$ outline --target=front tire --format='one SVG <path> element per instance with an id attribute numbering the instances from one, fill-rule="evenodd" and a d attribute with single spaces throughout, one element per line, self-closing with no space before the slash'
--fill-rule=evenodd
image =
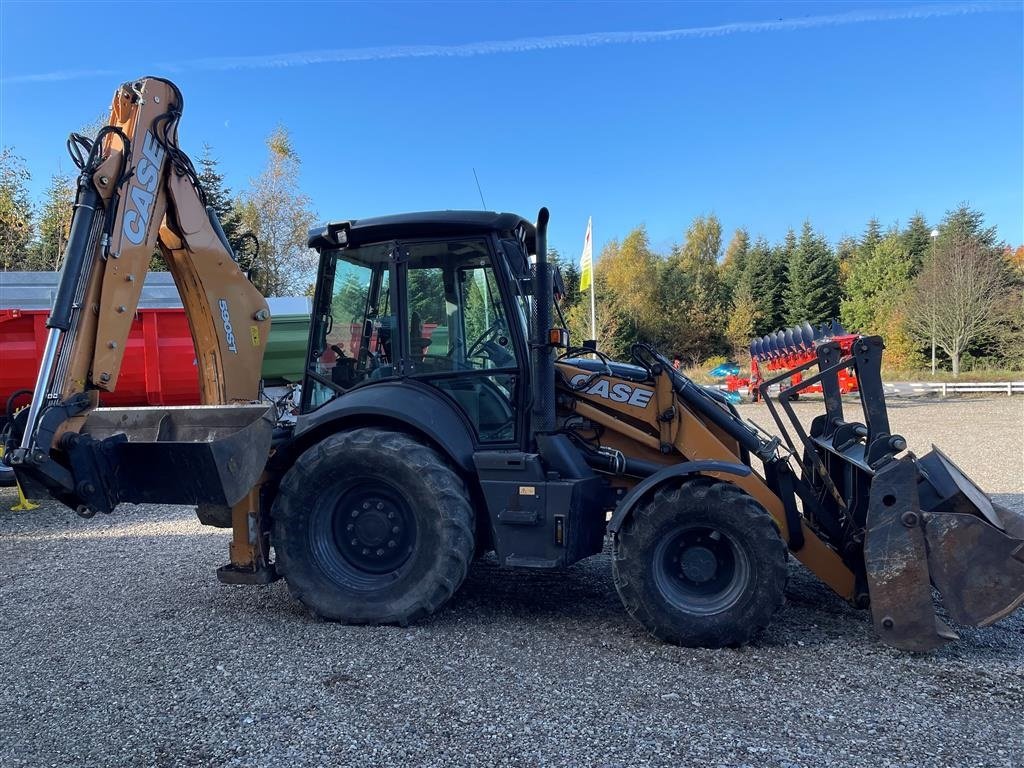
<path id="1" fill-rule="evenodd" d="M 436 452 L 405 434 L 379 429 L 365 428 L 334 434 L 304 452 L 283 478 L 273 509 L 273 543 L 279 572 L 283 573 L 293 595 L 322 618 L 357 624 L 409 624 L 437 611 L 464 581 L 474 548 L 473 513 L 463 481 Z"/>
<path id="2" fill-rule="evenodd" d="M 787 573 L 787 549 L 770 515 L 759 503 L 734 485 L 698 477 L 675 487 L 663 487 L 627 521 L 616 537 L 613 549 L 613 574 L 616 588 L 629 614 L 657 638 L 683 646 L 724 647 L 745 644 L 764 629 L 783 602 Z"/>

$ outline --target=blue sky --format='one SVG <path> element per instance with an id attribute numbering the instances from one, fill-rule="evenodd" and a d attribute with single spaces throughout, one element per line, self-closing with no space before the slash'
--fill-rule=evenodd
<path id="1" fill-rule="evenodd" d="M 477 170 L 488 207 L 533 216 L 542 203 L 552 209 L 551 244 L 567 255 L 578 255 L 588 215 L 593 216 L 596 247 L 644 222 L 657 248 L 679 241 L 694 215 L 714 212 L 728 232 L 739 225 L 775 241 L 808 218 L 832 240 L 860 232 L 871 215 L 890 225 L 920 210 L 933 222 L 961 200 L 981 209 L 1008 242 L 1024 243 L 1024 7 L 1021 3 L 670 3 L 400 4 L 202 3 L 64 4 L 5 0 L 0 7 L 0 144 L 14 147 L 33 173 L 31 190 L 40 195 L 52 172 L 71 167 L 64 150 L 65 136 L 104 113 L 116 84 L 143 74 L 169 75 L 185 93 L 182 145 L 195 156 L 208 141 L 235 191 L 260 172 L 265 160 L 264 140 L 278 122 L 288 126 L 303 162 L 301 184 L 323 220 L 414 210 L 481 207 L 472 171 Z"/>

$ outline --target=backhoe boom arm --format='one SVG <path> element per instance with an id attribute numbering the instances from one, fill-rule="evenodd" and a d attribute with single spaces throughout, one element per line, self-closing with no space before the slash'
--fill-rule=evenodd
<path id="1" fill-rule="evenodd" d="M 226 436 L 228 428 L 250 423 L 240 413 L 199 418 L 176 409 L 126 409 L 133 412 L 149 411 L 149 416 L 125 415 L 123 430 L 111 432 L 108 419 L 103 420 L 104 437 L 93 436 L 88 417 L 99 404 L 103 393 L 115 390 L 150 259 L 158 250 L 170 270 L 183 302 L 193 338 L 202 404 L 211 406 L 249 403 L 257 399 L 262 359 L 271 322 L 267 303 L 241 270 L 213 210 L 208 208 L 192 162 L 178 145 L 177 131 L 183 103 L 180 91 L 168 80 L 150 77 L 122 84 L 114 94 L 109 120 L 93 142 L 74 134 L 68 144 L 81 170 L 68 244 L 31 406 L 18 426 L 7 460 L 29 486 L 40 482 L 49 493 L 84 512 L 109 511 L 120 501 L 134 500 L 137 478 L 124 477 L 121 443 L 146 441 L 165 444 L 208 443 Z M 212 481 L 184 497 L 234 504 L 235 491 L 225 494 L 226 485 Z M 192 464 L 179 470 L 213 476 L 217 468 Z M 180 496 L 180 480 L 168 471 L 167 494 Z M 163 471 L 173 467 L 181 452 L 165 451 Z M 236 479 L 248 480 L 254 468 L 235 469 Z M 261 471 L 265 455 L 247 460 Z"/>

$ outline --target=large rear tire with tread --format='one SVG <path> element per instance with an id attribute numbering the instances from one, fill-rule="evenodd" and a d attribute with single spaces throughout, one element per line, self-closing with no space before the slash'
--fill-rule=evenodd
<path id="1" fill-rule="evenodd" d="M 745 644 L 767 627 L 776 611 L 782 606 L 787 575 L 787 549 L 772 518 L 759 503 L 736 486 L 706 478 L 695 478 L 680 485 L 660 488 L 651 499 L 637 509 L 616 536 L 613 548 L 614 583 L 628 613 L 657 638 L 682 646 L 729 647 Z"/>
<path id="2" fill-rule="evenodd" d="M 283 574 L 293 595 L 322 618 L 356 624 L 410 624 L 437 611 L 463 583 L 474 548 L 474 516 L 464 482 L 439 454 L 404 433 L 364 427 L 332 435 L 304 452 L 284 477 L 272 510 L 272 539 L 279 573 Z"/>

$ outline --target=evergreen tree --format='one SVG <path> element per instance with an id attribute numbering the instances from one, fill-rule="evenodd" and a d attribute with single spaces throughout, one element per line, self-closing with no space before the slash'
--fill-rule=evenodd
<path id="1" fill-rule="evenodd" d="M 562 301 L 563 312 L 566 311 L 584 298 L 580 293 L 579 289 L 581 274 L 577 265 L 570 261 L 563 264 L 560 267 L 565 289 L 565 295 Z M 589 298 L 587 302 L 589 307 Z"/>
<path id="2" fill-rule="evenodd" d="M 247 248 L 242 227 L 240 212 L 231 195 L 231 190 L 224 186 L 224 179 L 218 168 L 218 160 L 212 155 L 212 147 L 208 144 L 204 144 L 203 153 L 199 161 L 201 171 L 198 177 L 200 184 L 206 195 L 207 205 L 213 207 L 230 244 L 236 255 L 245 253 Z"/>
<path id="3" fill-rule="evenodd" d="M 997 230 L 995 226 L 985 227 L 984 222 L 984 214 L 971 208 L 967 203 L 962 203 L 954 209 L 947 211 L 938 228 L 940 242 L 955 240 L 971 240 L 983 247 L 991 249 L 997 247 Z"/>
<path id="4" fill-rule="evenodd" d="M 913 273 L 919 271 L 932 245 L 931 231 L 922 213 L 916 212 L 911 218 L 900 236 L 903 248 L 910 259 L 913 266 Z"/>
<path id="5" fill-rule="evenodd" d="M 763 237 L 759 237 L 748 251 L 747 264 L 741 285 L 747 285 L 755 308 L 754 315 L 754 335 L 761 336 L 781 328 L 783 324 L 784 295 L 787 271 L 784 253 L 779 249 L 773 249 Z"/>
<path id="6" fill-rule="evenodd" d="M 888 365 L 901 369 L 909 369 L 921 363 L 917 346 L 906 330 L 904 311 L 911 289 L 915 261 L 907 250 L 903 234 L 891 233 L 882 239 L 869 255 L 854 259 L 846 285 L 847 297 L 843 299 L 841 306 L 842 321 L 849 330 L 883 336 L 886 345 L 885 360 Z"/>
<path id="7" fill-rule="evenodd" d="M 882 239 L 882 233 L 879 221 L 876 217 L 872 217 L 869 221 L 864 234 L 858 244 L 858 255 L 870 254 Z"/>
<path id="8" fill-rule="evenodd" d="M 789 283 L 786 293 L 786 321 L 790 326 L 805 321 L 815 324 L 834 318 L 838 315 L 840 293 L 838 260 L 823 237 L 814 231 L 809 221 L 803 224 L 802 233 L 790 257 L 789 268 Z"/>
<path id="9" fill-rule="evenodd" d="M 908 253 L 902 236 L 892 234 L 885 237 L 869 255 L 855 260 L 847 284 L 847 297 L 843 299 L 841 308 L 843 322 L 851 330 L 857 330 L 867 333 L 880 333 L 882 324 L 877 319 L 903 301 L 905 295 L 910 286 L 913 269 L 913 257 Z"/>

